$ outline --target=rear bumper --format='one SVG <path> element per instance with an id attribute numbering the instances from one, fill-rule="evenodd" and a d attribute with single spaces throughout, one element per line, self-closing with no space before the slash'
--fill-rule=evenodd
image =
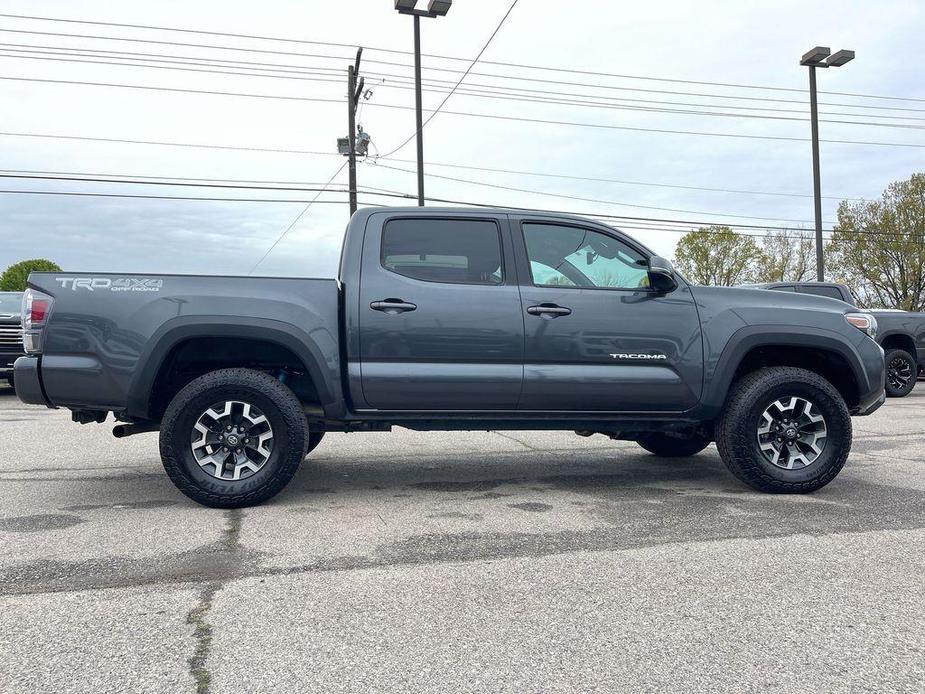
<path id="1" fill-rule="evenodd" d="M 39 375 L 39 358 L 31 356 L 22 356 L 15 361 L 14 368 L 14 384 L 17 397 L 24 403 L 52 407 L 45 396 Z"/>
<path id="2" fill-rule="evenodd" d="M 0 376 L 5 376 L 12 374 L 14 362 L 23 355 L 23 351 L 0 351 Z"/>

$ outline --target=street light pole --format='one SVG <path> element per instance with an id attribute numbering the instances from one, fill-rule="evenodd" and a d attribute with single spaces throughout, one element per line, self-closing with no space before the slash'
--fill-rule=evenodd
<path id="1" fill-rule="evenodd" d="M 423 136 L 422 96 L 421 73 L 420 25 L 420 15 L 413 16 L 414 30 L 415 85 L 416 117 L 416 134 L 417 168 L 418 205 L 424 207 L 424 191 Z"/>
<path id="2" fill-rule="evenodd" d="M 416 120 L 417 176 L 418 192 L 418 206 L 425 206 L 424 187 L 423 123 L 421 72 L 420 17 L 436 17 L 445 16 L 452 4 L 452 0 L 429 0 L 427 11 L 416 9 L 417 0 L 394 0 L 394 7 L 401 14 L 412 15 L 414 24 L 414 53 Z"/>
<path id="3" fill-rule="evenodd" d="M 823 282 L 825 278 L 822 227 L 821 182 L 819 144 L 818 111 L 816 77 L 816 68 L 840 67 L 854 58 L 854 51 L 848 50 L 839 50 L 833 55 L 828 47 L 817 46 L 803 55 L 800 64 L 809 68 L 810 105 L 813 170 L 815 238 L 817 281 Z"/>
<path id="4" fill-rule="evenodd" d="M 824 282 L 824 261 L 822 227 L 822 215 L 819 142 L 816 76 L 816 65 L 809 65 L 811 121 L 812 157 L 814 196 L 814 208 L 817 281 Z"/>

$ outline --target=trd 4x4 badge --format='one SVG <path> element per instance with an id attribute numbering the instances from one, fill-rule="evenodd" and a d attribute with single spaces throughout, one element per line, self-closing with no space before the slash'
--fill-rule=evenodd
<path id="1" fill-rule="evenodd" d="M 117 279 L 94 277 L 56 277 L 55 281 L 61 284 L 62 288 L 76 291 L 81 288 L 90 291 L 135 292 L 158 292 L 163 286 L 163 280 L 150 278 L 115 278 Z"/>

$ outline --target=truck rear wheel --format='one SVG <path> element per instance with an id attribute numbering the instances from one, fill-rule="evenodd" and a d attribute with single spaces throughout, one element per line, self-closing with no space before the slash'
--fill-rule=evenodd
<path id="1" fill-rule="evenodd" d="M 160 450 L 163 464 L 168 475 L 181 492 L 204 506 L 234 508 L 258 504 L 272 497 L 285 487 L 297 470 L 307 448 L 308 428 L 301 403 L 289 388 L 267 374 L 249 369 L 224 369 L 209 373 L 191 382 L 176 395 L 168 407 L 161 423 Z"/>
<path id="2" fill-rule="evenodd" d="M 886 352 L 884 359 L 887 368 L 885 389 L 887 397 L 904 397 L 910 393 L 916 384 L 917 365 L 916 360 L 910 353 L 902 349 L 891 349 Z"/>
<path id="3" fill-rule="evenodd" d="M 844 466 L 851 448 L 852 430 L 848 409 L 842 397 L 828 381 L 807 370 L 790 367 L 771 367 L 748 374 L 734 384 L 716 428 L 716 442 L 721 458 L 733 474 L 756 490 L 775 493 L 805 493 L 815 491 L 832 481 Z"/>
<path id="4" fill-rule="evenodd" d="M 686 436 L 661 433 L 645 433 L 636 439 L 637 443 L 644 449 L 657 456 L 664 457 L 690 457 L 704 450 L 711 442 L 711 438 L 695 435 Z"/>

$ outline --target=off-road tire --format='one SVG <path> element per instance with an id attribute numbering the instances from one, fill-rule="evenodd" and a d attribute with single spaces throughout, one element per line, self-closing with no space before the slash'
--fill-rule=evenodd
<path id="1" fill-rule="evenodd" d="M 181 492 L 200 504 L 218 508 L 237 508 L 258 504 L 271 498 L 284 488 L 296 472 L 308 446 L 308 429 L 302 405 L 290 389 L 267 374 L 250 369 L 236 368 L 214 371 L 196 379 L 183 388 L 170 403 L 161 422 L 160 435 L 160 451 L 164 467 L 171 480 Z M 270 422 L 274 435 L 272 451 L 263 466 L 249 477 L 235 481 L 218 479 L 202 469 L 195 459 L 190 446 L 194 425 L 201 414 L 215 402 L 239 400 L 258 408 Z"/>
<path id="2" fill-rule="evenodd" d="M 711 442 L 711 438 L 695 435 L 682 436 L 663 433 L 646 433 L 638 437 L 636 441 L 642 448 L 659 457 L 689 457 L 695 455 L 705 449 Z"/>
<path id="3" fill-rule="evenodd" d="M 722 460 L 735 476 L 755 490 L 772 493 L 806 493 L 818 490 L 833 480 L 842 469 L 850 452 L 852 437 L 852 426 L 847 406 L 838 391 L 826 380 L 813 372 L 793 367 L 769 367 L 747 374 L 733 384 L 723 411 L 716 425 L 716 444 Z M 827 432 L 825 446 L 816 460 L 806 467 L 790 470 L 780 468 L 768 460 L 759 448 L 757 432 L 760 418 L 765 409 L 776 400 L 788 396 L 807 398 L 824 415 Z"/>
<path id="4" fill-rule="evenodd" d="M 907 396 L 913 389 L 916 384 L 918 368 L 915 358 L 908 352 L 902 349 L 891 349 L 885 352 L 884 361 L 887 371 L 887 375 L 885 389 L 887 397 L 894 397 L 898 398 Z M 898 365 L 904 366 L 908 375 L 908 379 L 905 385 L 895 385 L 891 383 L 890 370 Z"/>

